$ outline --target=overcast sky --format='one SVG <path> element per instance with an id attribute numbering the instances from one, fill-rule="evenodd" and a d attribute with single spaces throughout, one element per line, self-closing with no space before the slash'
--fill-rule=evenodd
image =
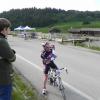
<path id="1" fill-rule="evenodd" d="M 59 9 L 59 8 L 67 11 L 68 10 L 72 10 L 87 11 L 85 10 L 92 11 L 100 11 L 100 0 L 1 0 L 0 3 L 0 13 L 4 11 L 9 11 L 11 9 L 21 8 L 19 9 L 24 8 L 29 8 L 33 7 L 40 8 L 44 8 L 48 7 L 55 8 Z"/>

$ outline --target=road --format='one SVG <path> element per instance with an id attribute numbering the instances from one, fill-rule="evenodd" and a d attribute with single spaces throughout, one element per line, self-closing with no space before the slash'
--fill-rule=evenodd
<path id="1" fill-rule="evenodd" d="M 91 50 L 77 47 L 65 45 L 62 45 L 55 42 L 52 43 L 55 44 L 56 48 L 56 52 L 58 56 L 55 62 L 59 67 L 63 67 L 67 66 L 69 74 L 67 76 L 65 72 L 62 72 L 62 76 L 63 82 L 65 86 L 66 90 L 66 94 L 67 100 L 100 100 L 100 60 L 100 52 L 96 52 Z M 14 65 L 37 89 L 41 94 L 43 79 L 43 66 L 41 60 L 40 55 L 42 48 L 41 43 L 44 41 L 42 40 L 35 39 L 31 40 L 24 40 L 23 38 L 13 37 L 9 36 L 11 37 L 8 37 L 9 42 L 11 45 L 11 47 L 15 49 L 17 53 L 17 59 Z M 62 99 L 61 95 L 57 89 L 49 85 L 48 84 L 48 89 L 49 93 L 48 96 L 48 100 L 62 100 Z"/>

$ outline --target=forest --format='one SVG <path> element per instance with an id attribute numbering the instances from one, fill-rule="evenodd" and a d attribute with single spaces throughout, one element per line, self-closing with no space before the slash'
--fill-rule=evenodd
<path id="1" fill-rule="evenodd" d="M 14 29 L 16 27 L 21 26 L 25 26 L 27 25 L 31 27 L 37 27 L 39 28 L 48 26 L 48 27 L 58 23 L 66 23 L 80 21 L 84 23 L 88 24 L 93 21 L 100 21 L 100 11 L 83 11 L 69 10 L 67 11 L 59 9 L 51 8 L 38 9 L 34 7 L 35 8 L 30 8 L 16 9 L 12 9 L 8 11 L 3 11 L 5 12 L 0 13 L 0 17 L 8 18 L 11 22 L 12 23 L 12 27 L 10 28 Z"/>

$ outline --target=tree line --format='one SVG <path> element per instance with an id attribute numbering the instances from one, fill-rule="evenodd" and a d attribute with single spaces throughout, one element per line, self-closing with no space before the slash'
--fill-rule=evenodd
<path id="1" fill-rule="evenodd" d="M 21 25 L 24 26 L 29 25 L 27 26 L 36 27 L 44 27 L 52 25 L 57 23 L 61 23 L 66 22 L 64 23 L 75 21 L 84 21 L 82 22 L 89 21 L 100 21 L 100 11 L 83 11 L 69 10 L 67 11 L 59 9 L 52 8 L 38 9 L 34 7 L 35 8 L 30 8 L 16 9 L 12 9 L 9 11 L 5 11 L 1 13 L 0 12 L 0 17 L 4 17 L 9 19 L 11 21 L 12 25 L 12 29 Z"/>

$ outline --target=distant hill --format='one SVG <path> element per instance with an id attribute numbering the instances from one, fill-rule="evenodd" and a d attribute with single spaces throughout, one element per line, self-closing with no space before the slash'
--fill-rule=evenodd
<path id="1" fill-rule="evenodd" d="M 91 21 L 91 23 L 89 24 L 83 24 L 83 22 L 81 21 L 75 21 L 77 22 L 74 21 L 72 22 L 70 22 L 58 23 L 48 27 L 43 27 L 39 28 L 38 27 L 36 31 L 46 33 L 50 32 L 48 31 L 51 30 L 53 27 L 58 29 L 61 30 L 61 33 L 68 33 L 68 29 L 73 28 L 100 28 L 100 21 Z"/>
<path id="2" fill-rule="evenodd" d="M 12 29 L 19 26 L 20 25 L 25 26 L 27 25 L 33 27 L 42 27 L 51 26 L 58 23 L 66 23 L 80 21 L 78 22 L 91 21 L 89 22 L 94 21 L 100 21 L 100 11 L 92 11 L 94 12 L 88 11 L 80 11 L 70 10 L 66 11 L 59 9 L 55 9 L 47 8 L 43 9 L 31 8 L 25 8 L 23 9 L 13 9 L 9 11 L 5 11 L 2 13 L 0 13 L 0 17 L 4 17 L 9 19 L 11 21 L 12 25 Z"/>

